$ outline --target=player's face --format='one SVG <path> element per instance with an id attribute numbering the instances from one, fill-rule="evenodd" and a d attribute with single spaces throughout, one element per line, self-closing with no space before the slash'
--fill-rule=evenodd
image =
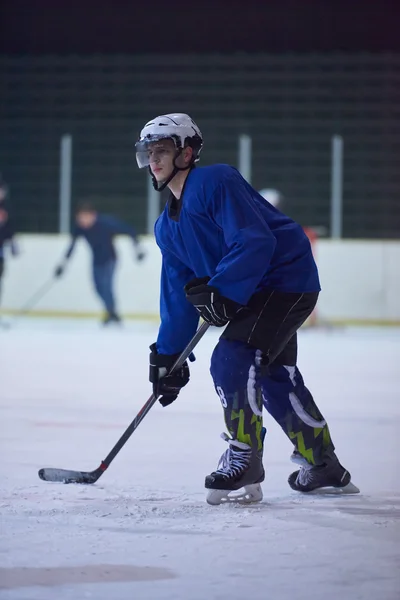
<path id="1" fill-rule="evenodd" d="M 148 150 L 149 165 L 152 173 L 157 181 L 161 182 L 166 180 L 172 172 L 174 167 L 174 159 L 176 155 L 176 148 L 174 142 L 171 140 L 166 139 L 150 144 Z"/>
<path id="2" fill-rule="evenodd" d="M 97 217 L 97 213 L 93 211 L 82 211 L 78 213 L 77 212 L 76 219 L 77 223 L 80 227 L 84 229 L 88 229 L 92 227 L 93 226 L 95 222 Z"/>

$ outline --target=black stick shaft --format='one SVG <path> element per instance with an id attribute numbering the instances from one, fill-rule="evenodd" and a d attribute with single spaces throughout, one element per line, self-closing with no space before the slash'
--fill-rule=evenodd
<path id="1" fill-rule="evenodd" d="M 21 308 L 17 311 L 16 316 L 17 317 L 21 316 L 29 312 L 42 298 L 54 284 L 54 279 L 52 278 L 43 284 L 28 300 Z"/>
<path id="2" fill-rule="evenodd" d="M 148 413 L 157 400 L 159 398 L 152 394 L 115 445 L 101 464 L 101 468 L 103 471 L 107 469 L 110 464 Z M 209 327 L 209 323 L 203 322 L 187 346 L 178 358 L 172 367 L 170 372 L 171 372 L 180 367 L 184 363 L 200 340 L 204 335 Z"/>

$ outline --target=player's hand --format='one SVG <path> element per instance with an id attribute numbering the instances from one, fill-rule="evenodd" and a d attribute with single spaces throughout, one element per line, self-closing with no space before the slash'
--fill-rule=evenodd
<path id="1" fill-rule="evenodd" d="M 210 278 L 196 278 L 188 283 L 185 287 L 186 298 L 196 309 L 203 320 L 214 326 L 221 327 L 225 326 L 237 313 L 243 306 L 221 295 L 219 291 L 216 287 L 210 286 L 206 283 Z"/>
<path id="2" fill-rule="evenodd" d="M 63 265 L 58 265 L 60 266 L 57 266 L 54 272 L 54 276 L 55 278 L 59 278 L 63 275 L 65 268 Z"/>
<path id="3" fill-rule="evenodd" d="M 190 376 L 189 366 L 186 361 L 170 375 L 167 374 L 179 356 L 179 354 L 169 355 L 161 354 L 157 353 L 156 342 L 150 346 L 150 360 L 149 379 L 153 386 L 153 393 L 164 407 L 175 401 L 181 389 L 189 382 Z"/>

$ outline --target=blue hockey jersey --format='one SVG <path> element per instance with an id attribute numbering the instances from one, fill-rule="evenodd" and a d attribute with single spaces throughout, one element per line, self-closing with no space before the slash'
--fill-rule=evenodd
<path id="1" fill-rule="evenodd" d="M 79 237 L 84 237 L 87 241 L 92 251 L 94 265 L 101 265 L 116 259 L 116 254 L 113 241 L 114 235 L 123 234 L 130 236 L 135 244 L 137 243 L 136 233 L 134 229 L 129 225 L 110 215 L 98 214 L 95 222 L 92 227 L 86 229 L 75 225 L 72 232 L 72 240 L 65 257 L 66 259 L 70 258 L 74 250 L 76 242 Z"/>
<path id="2" fill-rule="evenodd" d="M 162 254 L 160 313 L 161 321 L 156 347 L 160 353 L 171 354 L 182 351 L 194 334 L 199 320 L 197 311 L 185 298 L 184 285 L 196 277 L 210 277 L 209 285 L 216 286 L 222 295 L 245 306 L 254 293 L 265 288 L 291 292 L 314 292 L 320 289 L 317 268 L 313 258 L 310 243 L 301 226 L 272 206 L 249 185 L 235 168 L 220 164 L 194 169 L 188 174 L 180 201 L 172 197 L 155 225 L 155 237 Z"/>

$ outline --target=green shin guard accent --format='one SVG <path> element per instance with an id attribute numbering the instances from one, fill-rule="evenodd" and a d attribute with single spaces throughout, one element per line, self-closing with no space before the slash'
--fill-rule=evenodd
<path id="1" fill-rule="evenodd" d="M 287 434 L 294 444 L 299 453 L 306 459 L 309 464 L 315 465 L 314 453 L 312 448 L 306 448 L 304 441 L 303 433 L 301 431 L 297 433 L 288 430 Z"/>
<path id="2" fill-rule="evenodd" d="M 312 427 L 303 422 L 298 416 L 293 409 L 292 409 L 285 419 L 284 424 L 280 423 L 282 428 L 286 434 L 293 443 L 298 451 L 307 461 L 311 465 L 318 465 L 323 463 L 326 456 L 334 454 L 334 446 L 331 439 L 328 425 L 326 424 L 322 427 Z M 323 418 L 315 404 L 311 410 L 307 407 L 307 412 L 313 419 L 322 420 Z"/>
<path id="3" fill-rule="evenodd" d="M 249 405 L 244 408 L 237 410 L 230 410 L 227 408 L 224 409 L 224 413 L 225 421 L 228 431 L 232 438 L 237 440 L 259 450 L 261 450 L 263 446 L 262 435 L 262 417 L 254 414 L 250 406 Z"/>
<path id="4" fill-rule="evenodd" d="M 263 421 L 262 417 L 258 417 L 254 414 L 252 420 L 251 424 L 254 425 L 256 431 L 257 449 L 262 452 L 263 446 L 263 442 L 265 435 L 265 429 L 264 432 L 264 436 L 262 433 L 263 425 Z"/>

